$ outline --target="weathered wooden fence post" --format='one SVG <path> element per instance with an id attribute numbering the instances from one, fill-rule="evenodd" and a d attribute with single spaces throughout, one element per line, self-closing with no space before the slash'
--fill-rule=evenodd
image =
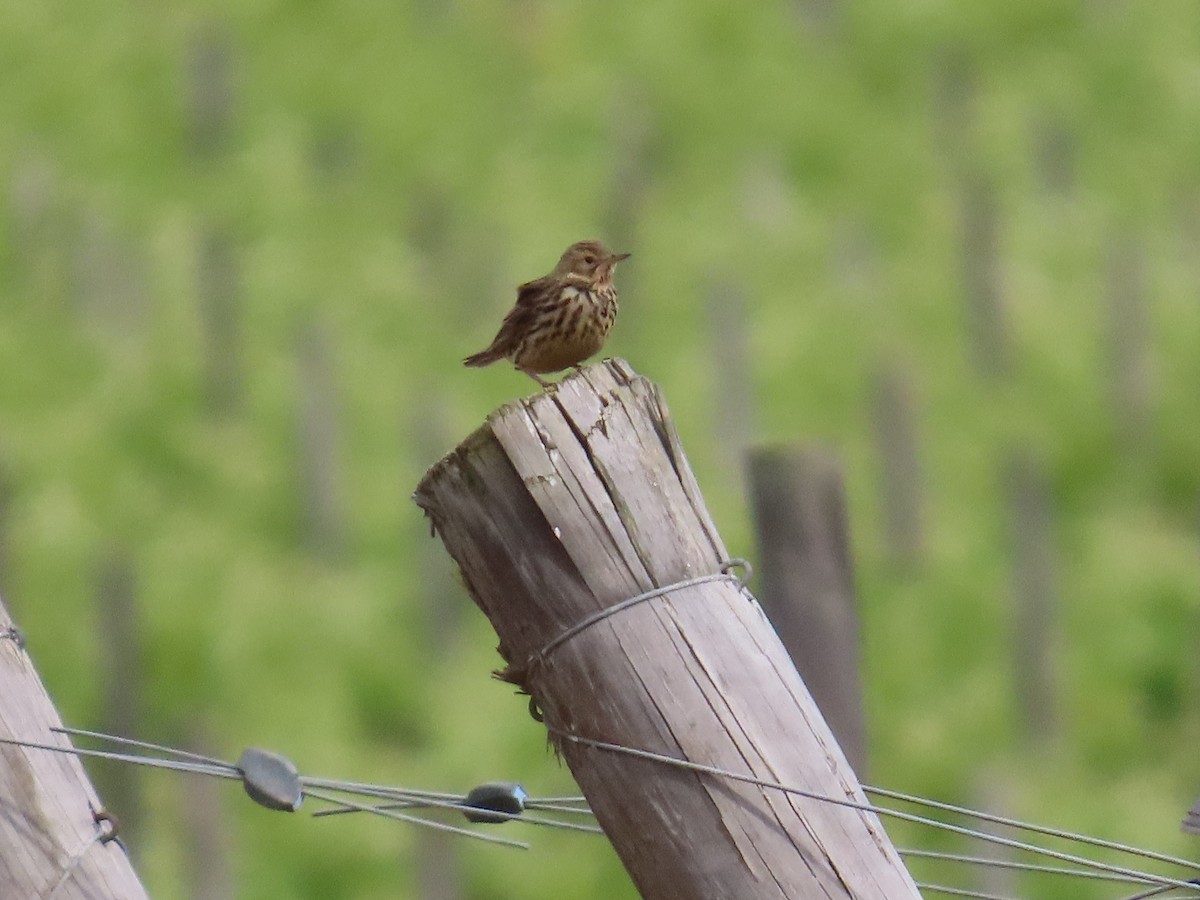
<path id="1" fill-rule="evenodd" d="M 79 760 L 75 756 L 0 744 L 0 897 L 64 900 L 144 900 L 147 896 L 119 842 L 103 839 L 110 834 L 110 823 L 94 821 L 93 813 L 101 807 Z M 12 620 L 0 602 L 0 708 L 0 737 L 50 742 L 49 729 L 62 723 L 27 655 L 12 631 Z"/>
<path id="2" fill-rule="evenodd" d="M 507 666 L 502 676 L 526 689 L 643 898 L 673 898 L 842 898 L 896 900 L 920 896 L 873 813 L 598 747 L 594 740 L 662 754 L 857 804 L 867 803 L 853 773 L 759 605 L 732 578 L 668 587 L 720 572 L 727 553 L 708 513 L 658 389 L 615 359 L 568 377 L 556 390 L 507 405 L 426 474 L 415 495 L 462 571 L 469 592 L 494 625 Z M 579 628 L 590 617 L 658 587 L 668 590 Z"/>

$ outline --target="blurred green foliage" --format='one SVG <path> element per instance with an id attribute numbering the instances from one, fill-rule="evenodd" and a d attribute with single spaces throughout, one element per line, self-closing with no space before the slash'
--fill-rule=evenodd
<path id="1" fill-rule="evenodd" d="M 279 748 L 307 772 L 449 790 L 504 776 L 543 794 L 572 790 L 520 699 L 492 679 L 494 636 L 440 561 L 409 495 L 423 469 L 529 381 L 503 367 L 468 372 L 458 360 L 488 341 L 518 282 L 542 274 L 571 240 L 600 236 L 636 254 L 622 271 L 623 313 L 610 349 L 662 384 L 728 545 L 753 557 L 740 477 L 728 449 L 707 297 L 719 281 L 742 292 L 756 439 L 832 443 L 845 460 L 862 608 L 873 782 L 966 803 L 1000 799 L 1004 812 L 1184 854 L 1195 853 L 1175 824 L 1200 788 L 1200 578 L 1196 521 L 1200 505 L 1200 80 L 1200 38 L 1192 3 L 1056 0 L 971 3 L 802 0 L 756 3 L 359 2 L 343 3 L 9 3 L 0 14 L 0 178 L 6 198 L 0 254 L 0 466 L 4 492 L 1 588 L 67 721 L 103 726 L 106 664 L 97 574 L 114 552 L 131 558 L 140 618 L 142 738 L 182 742 L 207 733 L 207 750 L 231 758 L 249 744 Z M 416 897 L 423 837 L 394 822 L 285 818 L 256 808 L 225 794 L 238 897 Z M 1055 613 L 1055 717 L 1048 737 L 1027 738 L 1015 692 L 1013 534 L 1004 468 L 1016 450 L 1034 460 L 1049 484 Z M 537 832 L 531 854 L 456 844 L 468 897 L 635 896 L 603 841 Z M 914 396 L 923 504 L 919 558 L 900 565 L 887 550 L 870 404 L 879 371 L 900 372 Z M 178 782 L 152 774 L 135 853 L 155 897 L 186 897 L 188 839 Z M 965 224 L 975 214 L 993 234 L 998 363 L 982 364 L 969 310 Z M 1056 884 L 1054 897 L 1107 897 L 1091 884 Z M 964 847 L 896 826 L 899 843 Z M 205 275 L 206 241 L 228 246 L 216 274 Z M 964 873 L 914 865 L 921 876 L 963 883 Z"/>

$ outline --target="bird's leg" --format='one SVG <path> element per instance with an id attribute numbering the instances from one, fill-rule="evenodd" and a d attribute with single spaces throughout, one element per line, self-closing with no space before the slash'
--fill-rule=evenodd
<path id="1" fill-rule="evenodd" d="M 536 373 L 528 369 L 522 368 L 520 370 L 535 380 L 544 389 L 548 389 L 555 386 L 554 384 L 543 379 Z"/>

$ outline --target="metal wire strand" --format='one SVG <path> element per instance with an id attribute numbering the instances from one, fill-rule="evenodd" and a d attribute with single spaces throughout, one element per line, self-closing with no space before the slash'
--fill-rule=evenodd
<path id="1" fill-rule="evenodd" d="M 356 803 L 321 791 L 306 790 L 306 795 L 329 803 L 348 807 L 364 812 L 462 836 L 491 843 L 527 850 L 530 845 L 524 842 L 500 837 L 490 834 L 405 814 Z"/>
<path id="2" fill-rule="evenodd" d="M 1025 822 L 969 808 L 932 800 L 896 791 L 864 785 L 862 789 L 867 794 L 966 816 L 991 823 L 1115 851 L 1199 871 L 1200 867 L 1195 862 L 1168 855 L 1078 833 Z"/>
<path id="3" fill-rule="evenodd" d="M 1045 875 L 1059 875 L 1076 878 L 1091 878 L 1098 881 L 1112 881 L 1128 884 L 1150 884 L 1157 883 L 1157 878 L 1149 877 L 1135 877 L 1131 875 L 1118 875 L 1114 872 L 1094 871 L 1087 869 L 1065 869 L 1058 865 L 1039 865 L 1035 863 L 1020 863 L 1013 859 L 993 859 L 989 857 L 966 856 L 961 853 L 944 853 L 934 850 L 899 850 L 895 852 L 906 859 L 940 859 L 950 863 L 961 863 L 965 865 L 980 865 L 993 869 L 1011 869 L 1024 872 L 1041 872 Z M 1176 886 L 1172 884 L 1164 889 L 1174 890 Z"/>
<path id="4" fill-rule="evenodd" d="M 1057 860 L 1130 877 L 1146 883 L 1195 889 L 1194 883 L 1143 872 L 1131 868 L 1103 863 L 1083 857 L 1024 842 L 998 836 L 902 811 L 819 794 L 781 783 L 653 752 L 583 737 L 550 727 L 550 731 L 565 740 L 604 751 L 614 752 L 745 783 L 843 807 L 899 819 L 1009 847 L 1049 857 Z"/>
<path id="5" fill-rule="evenodd" d="M 1016 900 L 1006 895 L 999 895 L 973 890 L 948 886 L 916 882 L 916 886 L 923 892 L 970 898 L 974 900 Z"/>
<path id="6" fill-rule="evenodd" d="M 1121 899 L 1123 900 L 1145 900 L 1152 897 L 1161 897 L 1168 892 L 1176 889 L 1175 885 L 1165 885 Z M 1185 897 L 1200 897 L 1200 882 L 1191 882 L 1191 893 L 1184 895 L 1175 895 L 1181 900 Z M 1168 898 L 1163 897 L 1162 900 L 1168 900 Z"/>
<path id="7" fill-rule="evenodd" d="M 0 738 L 0 743 L 20 747 L 46 750 L 54 752 L 112 760 L 120 762 L 235 780 L 241 780 L 241 774 L 236 768 L 223 763 L 219 765 L 211 765 L 159 759 L 151 757 L 72 747 L 68 747 L 4 738 Z"/>
<path id="8" fill-rule="evenodd" d="M 306 787 L 311 784 L 331 790 L 391 800 L 395 803 L 372 806 L 353 805 L 350 809 L 320 810 L 314 813 L 314 817 L 324 817 L 352 812 L 390 810 L 405 808 L 413 809 L 428 808 L 446 809 L 458 812 L 484 813 L 489 817 L 506 821 L 521 821 L 531 824 L 599 834 L 604 833 L 598 827 L 528 816 L 521 813 L 509 813 L 484 808 L 464 803 L 461 795 L 451 795 L 453 799 L 441 799 L 430 792 L 412 792 L 385 786 L 318 778 L 302 778 L 306 794 L 317 795 Z"/>
<path id="9" fill-rule="evenodd" d="M 313 817 L 326 817 L 365 811 L 372 811 L 408 809 L 415 810 L 435 808 L 448 809 L 465 813 L 485 813 L 491 820 L 523 822 L 529 824 L 602 835 L 604 830 L 596 826 L 585 825 L 517 813 L 509 813 L 461 804 L 431 804 L 420 801 L 405 801 L 374 805 L 367 808 L 340 808 L 320 810 L 313 813 Z"/>
<path id="10" fill-rule="evenodd" d="M 568 815 L 577 815 L 595 818 L 595 813 L 589 808 L 581 808 L 577 806 L 573 806 L 551 803 L 544 801 L 533 801 L 527 800 L 525 803 L 526 808 L 550 812 L 556 812 Z"/>
<path id="11" fill-rule="evenodd" d="M 71 736 L 81 736 L 106 741 L 111 743 L 148 749 L 213 766 L 219 766 L 236 769 L 233 765 L 219 759 L 171 747 L 88 730 L 65 727 L 51 726 L 50 731 Z"/>
<path id="12" fill-rule="evenodd" d="M 942 859 L 966 864 L 1155 886 L 1122 900 L 1168 899 L 1167 894 L 1184 888 L 1189 893 L 1170 896 L 1200 898 L 1200 881 L 1183 881 L 1114 865 L 894 809 L 835 797 L 828 797 L 788 785 L 666 755 L 571 734 L 548 726 L 550 732 L 571 742 L 746 783 L 821 802 L 903 820 L 1087 867 L 1083 870 L 920 850 L 900 850 L 901 856 Z M 316 811 L 314 817 L 363 812 L 502 845 L 528 849 L 529 844 L 400 812 L 404 809 L 444 809 L 467 813 L 480 811 L 480 807 L 464 803 L 462 795 L 356 782 L 300 776 L 304 794 L 330 804 L 335 808 Z M 54 727 L 55 733 L 96 739 L 177 756 L 178 760 L 1 738 L 0 743 L 241 781 L 239 767 L 218 759 L 157 744 L 80 729 Z M 1195 871 L 1200 867 L 1191 861 L 1119 843 L 864 784 L 863 792 L 884 798 L 1178 866 Z M 633 605 L 687 587 L 728 578 L 743 586 L 744 580 L 728 573 L 730 568 L 743 567 L 749 578 L 749 566 L 742 561 L 734 559 L 722 566 L 722 573 L 683 581 L 638 595 L 590 616 L 552 640 L 535 657 L 542 657 L 590 625 Z M 579 816 L 595 816 L 583 796 L 526 798 L 525 809 Z M 501 821 L 515 820 L 543 826 L 603 834 L 599 827 L 516 813 L 486 810 L 488 816 Z M 1012 900 L 992 894 L 941 885 L 920 884 L 922 891 L 985 900 Z M 75 853 L 48 896 L 48 900 L 64 885 L 91 845 L 105 837 L 98 820 L 97 835 Z M 369 805 L 334 796 L 326 790 L 384 799 L 391 803 Z"/>
<path id="13" fill-rule="evenodd" d="M 1141 884 L 1156 883 L 1156 879 L 1145 877 L 1136 877 L 1086 869 L 1076 869 L 984 857 L 914 849 L 897 849 L 898 854 L 904 858 L 918 858 L 939 860 L 1002 869 L 1007 869 L 1113 882 Z M 1173 885 L 1158 889 L 1175 889 Z"/>
<path id="14" fill-rule="evenodd" d="M 402 809 L 444 809 L 465 813 L 482 813 L 495 820 L 523 822 L 529 824 L 603 835 L 603 830 L 598 827 L 527 815 L 523 813 L 509 813 L 463 803 L 460 797 L 457 801 L 432 800 L 426 797 L 401 800 L 395 802 L 368 806 L 357 805 L 315 811 L 312 817 L 325 817 L 362 812 L 392 811 Z M 377 796 L 377 794 L 367 791 L 353 791 L 368 796 Z"/>

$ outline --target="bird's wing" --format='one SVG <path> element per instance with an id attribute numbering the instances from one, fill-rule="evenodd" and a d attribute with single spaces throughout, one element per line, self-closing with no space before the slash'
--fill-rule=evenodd
<path id="1" fill-rule="evenodd" d="M 528 331 L 547 299 L 547 291 L 553 281 L 548 275 L 518 286 L 517 299 L 513 307 L 506 316 L 501 326 L 500 333 L 514 340 L 518 339 Z"/>
<path id="2" fill-rule="evenodd" d="M 520 285 L 517 290 L 517 299 L 514 305 L 506 315 L 494 339 L 485 353 L 496 358 L 502 357 L 512 351 L 522 336 L 527 333 L 544 301 L 547 289 L 552 279 L 548 275 Z"/>
<path id="3" fill-rule="evenodd" d="M 546 297 L 547 290 L 553 282 L 553 278 L 548 275 L 520 285 L 517 289 L 517 301 L 510 315 L 521 309 L 526 309 L 531 312 L 540 306 L 542 302 Z"/>

